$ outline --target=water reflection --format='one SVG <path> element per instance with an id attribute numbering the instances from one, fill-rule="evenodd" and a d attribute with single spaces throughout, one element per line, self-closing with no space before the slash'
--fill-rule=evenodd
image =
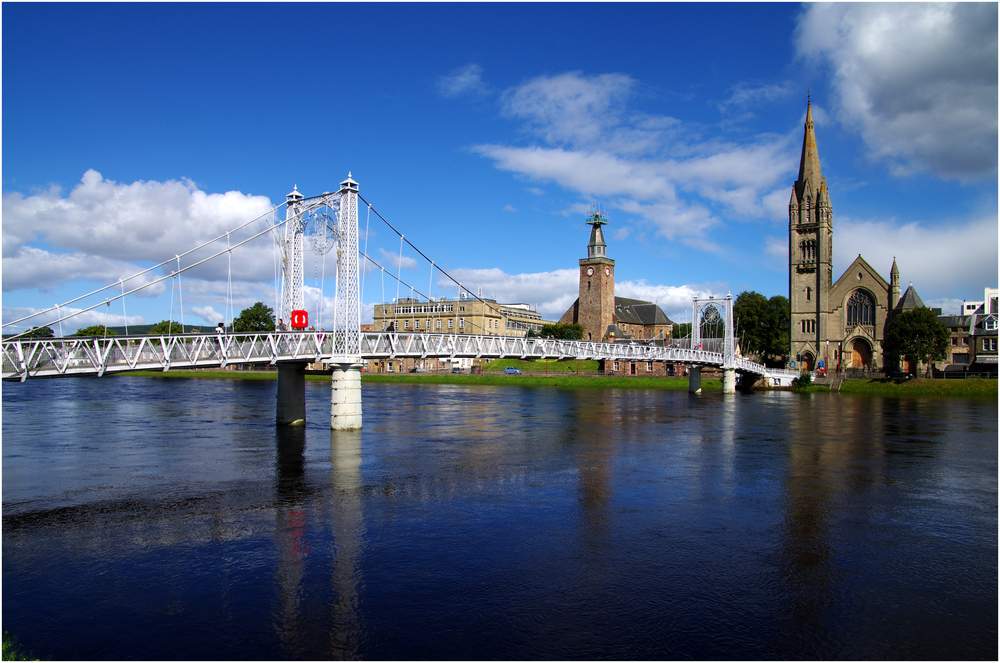
<path id="1" fill-rule="evenodd" d="M 657 392 L 498 388 L 365 386 L 365 431 L 273 427 L 273 391 L 249 384 L 194 384 L 191 402 L 165 381 L 112 380 L 104 408 L 83 406 L 95 393 L 44 382 L 31 392 L 3 391 L 3 574 L 5 627 L 51 658 L 323 658 L 348 659 L 591 658 L 989 658 L 996 645 L 996 408 L 965 401 L 890 401 L 776 394 L 728 397 Z M 325 421 L 329 385 L 309 392 L 307 422 Z M 76 408 L 51 404 L 79 398 Z"/>
<path id="2" fill-rule="evenodd" d="M 362 445 L 362 431 L 331 431 L 330 441 L 331 453 L 331 514 L 333 521 L 332 606 L 330 658 L 341 660 L 356 660 L 360 655 L 362 629 L 358 613 L 359 591 L 361 576 L 359 565 L 365 532 L 362 511 L 361 449 Z"/>
<path id="3" fill-rule="evenodd" d="M 297 651 L 302 648 L 305 634 L 300 619 L 303 588 L 302 583 L 310 552 L 309 541 L 309 517 L 305 502 L 308 491 L 304 476 L 305 461 L 304 456 L 306 431 L 304 427 L 278 426 L 275 437 L 276 462 L 275 519 L 274 534 L 278 560 L 275 577 L 279 593 L 280 612 L 277 616 L 277 628 L 284 648 L 290 651 Z"/>

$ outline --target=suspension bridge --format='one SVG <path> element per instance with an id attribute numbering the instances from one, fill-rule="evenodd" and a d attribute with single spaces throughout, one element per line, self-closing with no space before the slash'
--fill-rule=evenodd
<path id="1" fill-rule="evenodd" d="M 786 371 L 775 371 L 737 355 L 731 298 L 694 298 L 692 305 L 692 336 L 668 342 L 597 342 L 476 334 L 383 331 L 361 332 L 360 263 L 362 257 L 386 272 L 359 247 L 358 184 L 349 175 L 336 192 L 307 198 L 295 190 L 285 198 L 285 220 L 269 222 L 268 227 L 233 246 L 226 232 L 227 248 L 182 268 L 176 255 L 177 270 L 127 292 L 122 280 L 103 289 L 119 287 L 122 292 L 74 315 L 105 305 L 138 291 L 214 259 L 231 260 L 232 250 L 270 232 L 281 252 L 281 293 L 278 316 L 291 321 L 294 329 L 252 333 L 229 331 L 225 333 L 32 338 L 21 335 L 3 340 L 2 380 L 15 381 L 48 377 L 99 376 L 130 371 L 225 367 L 230 364 L 274 364 L 278 371 L 276 420 L 279 425 L 305 423 L 305 366 L 320 361 L 332 367 L 331 427 L 335 429 L 359 429 L 362 421 L 360 374 L 364 360 L 391 358 L 451 358 L 590 359 L 677 363 L 689 366 L 690 391 L 700 391 L 701 366 L 722 368 L 724 393 L 735 393 L 737 374 L 787 379 Z M 297 318 L 304 317 L 304 258 L 307 241 L 313 251 L 324 254 L 335 247 L 337 259 L 333 330 L 306 329 Z M 703 338 L 700 322 L 708 313 L 723 321 L 722 338 Z M 59 317 L 60 306 L 28 316 L 34 317 L 56 310 L 55 325 L 72 316 Z M 469 296 L 476 297 L 470 289 L 452 279 Z M 3 324 L 8 327 L 28 319 L 23 318 Z M 143 273 L 173 262 L 169 260 Z"/>

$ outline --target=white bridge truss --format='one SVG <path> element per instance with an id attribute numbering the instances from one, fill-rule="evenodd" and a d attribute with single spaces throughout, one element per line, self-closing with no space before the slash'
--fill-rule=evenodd
<path id="1" fill-rule="evenodd" d="M 344 361 L 344 348 L 349 342 L 343 332 L 295 331 L 248 334 L 192 334 L 165 336 L 119 336 L 105 338 L 22 338 L 2 342 L 2 379 L 23 381 L 30 377 L 95 376 L 128 371 L 224 367 L 229 364 L 275 364 L 281 362 Z M 727 367 L 724 352 L 691 348 L 686 339 L 675 341 L 668 346 L 637 343 L 601 343 L 567 340 L 494 336 L 385 332 L 355 332 L 358 336 L 358 352 L 350 355 L 364 359 L 416 358 L 460 358 L 583 359 L 664 362 L 734 368 L 739 372 L 768 376 L 780 372 L 742 358 L 731 358 Z M 725 345 L 721 339 L 705 339 L 702 343 L 707 346 Z"/>

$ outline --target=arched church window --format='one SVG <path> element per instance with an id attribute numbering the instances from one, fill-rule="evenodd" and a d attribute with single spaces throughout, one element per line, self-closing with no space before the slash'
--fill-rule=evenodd
<path id="1" fill-rule="evenodd" d="M 861 325 L 875 325 L 875 303 L 873 298 L 867 291 L 861 290 L 857 290 L 852 295 L 848 302 L 847 309 L 847 322 L 848 326 Z"/>

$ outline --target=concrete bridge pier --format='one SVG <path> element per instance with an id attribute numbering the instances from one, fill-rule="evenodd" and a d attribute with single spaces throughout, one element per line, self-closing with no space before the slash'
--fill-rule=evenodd
<path id="1" fill-rule="evenodd" d="M 689 393 L 701 393 L 702 388 L 701 385 L 701 371 L 702 367 L 699 365 L 693 365 L 689 367 Z"/>
<path id="2" fill-rule="evenodd" d="M 278 374 L 276 413 L 276 422 L 279 426 L 283 425 L 294 426 L 305 426 L 305 374 L 306 362 L 282 362 L 277 364 Z"/>
<path id="3" fill-rule="evenodd" d="M 736 370 L 733 368 L 723 368 L 723 372 L 722 389 L 724 394 L 736 394 Z"/>
<path id="4" fill-rule="evenodd" d="M 331 430 L 360 430 L 362 426 L 362 404 L 360 370 L 362 365 L 358 357 L 352 361 L 331 364 L 333 369 L 331 391 Z"/>

